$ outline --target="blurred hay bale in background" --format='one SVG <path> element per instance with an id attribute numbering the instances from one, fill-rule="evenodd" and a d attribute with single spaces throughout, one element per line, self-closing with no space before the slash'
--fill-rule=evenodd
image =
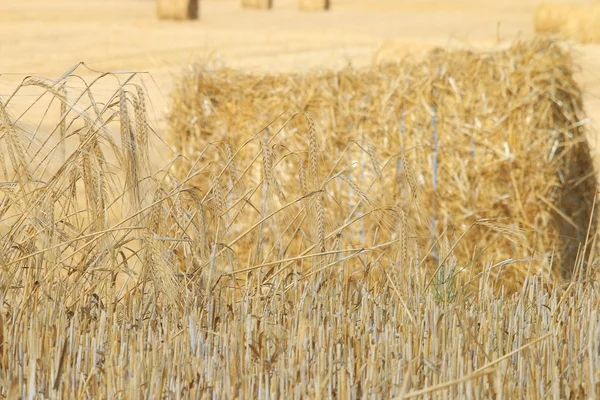
<path id="1" fill-rule="evenodd" d="M 157 0 L 156 5 L 157 18 L 164 20 L 194 20 L 199 18 L 199 0 Z"/>
<path id="2" fill-rule="evenodd" d="M 600 28 L 597 23 L 600 19 L 600 4 L 547 4 L 545 3 L 538 6 L 535 16 L 535 33 L 559 34 L 565 39 L 573 40 L 582 43 L 600 43 Z"/>
<path id="3" fill-rule="evenodd" d="M 596 189 L 596 179 L 584 131 L 581 93 L 572 76 L 573 65 L 570 55 L 550 39 L 515 44 L 510 50 L 488 53 L 433 51 L 422 60 L 410 60 L 365 68 L 292 75 L 252 75 L 225 68 L 213 70 L 197 65 L 183 76 L 173 96 L 170 117 L 169 141 L 191 162 L 176 173 L 183 180 L 190 165 L 211 165 L 218 169 L 210 173 L 223 179 L 219 186 L 239 187 L 241 171 L 255 188 L 266 182 L 267 191 L 238 191 L 231 204 L 249 203 L 258 211 L 266 200 L 276 202 L 270 210 L 280 209 L 288 201 L 319 190 L 327 235 L 322 249 L 367 248 L 391 241 L 402 243 L 386 255 L 396 257 L 386 265 L 401 265 L 408 252 L 419 260 L 431 248 L 428 264 L 434 268 L 442 262 L 478 272 L 494 263 L 493 274 L 502 275 L 508 284 L 520 282 L 528 272 L 559 276 L 569 275 L 575 266 L 579 247 L 585 240 Z M 258 223 L 261 213 L 244 210 L 235 221 L 241 231 Z M 208 194 L 211 190 L 205 169 L 188 182 Z M 309 218 L 291 231 L 310 232 L 318 220 Z M 270 235 L 294 241 L 274 222 L 269 231 Z M 244 260 L 252 243 L 232 250 Z M 316 135 L 310 121 L 297 114 L 304 112 L 311 116 L 322 135 Z M 358 226 L 346 228 L 345 224 L 357 216 L 365 216 Z M 278 223 L 284 226 L 293 216 L 288 214 Z M 236 172 L 228 172 L 234 164 Z"/>
<path id="4" fill-rule="evenodd" d="M 265 9 L 271 9 L 272 7 L 272 0 L 242 0 L 242 7 L 244 8 Z"/>
<path id="5" fill-rule="evenodd" d="M 562 27 L 566 25 L 568 17 L 573 5 L 569 4 L 554 4 L 542 3 L 536 8 L 534 21 L 535 31 L 537 33 L 542 33 L 555 34 L 561 32 Z"/>
<path id="6" fill-rule="evenodd" d="M 330 7 L 330 1 L 328 0 L 298 0 L 299 2 L 299 9 L 303 11 L 317 11 L 328 10 Z"/>

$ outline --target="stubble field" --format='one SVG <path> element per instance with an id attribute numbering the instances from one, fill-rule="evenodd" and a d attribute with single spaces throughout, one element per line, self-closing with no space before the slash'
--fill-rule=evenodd
<path id="1" fill-rule="evenodd" d="M 595 128 L 600 114 L 599 47 L 532 38 L 535 1 L 335 1 L 328 13 L 298 13 L 292 0 L 279 1 L 270 12 L 241 10 L 237 1 L 205 0 L 199 22 L 158 22 L 151 1 L 0 1 L 0 238 L 0 397 L 15 398 L 595 398 L 600 392 L 600 332 L 596 230 Z"/>

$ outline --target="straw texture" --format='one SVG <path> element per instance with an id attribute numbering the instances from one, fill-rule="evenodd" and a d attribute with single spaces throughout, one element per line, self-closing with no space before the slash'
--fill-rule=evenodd
<path id="1" fill-rule="evenodd" d="M 573 6 L 569 4 L 555 4 L 541 3 L 536 9 L 534 23 L 536 33 L 559 33 L 564 25 L 565 26 L 567 22 L 569 14 Z"/>
<path id="2" fill-rule="evenodd" d="M 434 50 L 422 60 L 411 60 L 357 70 L 352 68 L 299 75 L 251 75 L 225 68 L 213 70 L 197 65 L 184 75 L 174 95 L 170 118 L 170 142 L 191 162 L 177 171 L 180 178 L 189 177 L 190 165 L 210 161 L 226 170 L 227 158 L 221 149 L 224 142 L 236 152 L 235 165 L 253 179 L 266 181 L 262 199 L 258 193 L 241 195 L 257 209 L 268 199 L 274 211 L 305 193 L 320 191 L 328 248 L 336 247 L 334 232 L 345 232 L 344 222 L 363 214 L 365 218 L 357 225 L 354 246 L 373 246 L 393 239 L 403 243 L 396 249 L 434 268 L 452 262 L 473 272 L 491 264 L 498 265 L 494 272 L 505 277 L 507 282 L 520 282 L 530 273 L 567 277 L 575 269 L 578 251 L 582 252 L 597 186 L 585 133 L 581 94 L 572 76 L 573 63 L 568 53 L 551 40 L 542 39 L 513 45 L 509 50 L 484 54 L 462 51 Z M 251 226 L 258 220 L 249 212 L 242 212 L 236 226 Z M 309 227 L 299 224 L 296 228 L 319 241 L 314 217 Z M 201 172 L 189 181 L 203 190 L 209 190 Z M 269 232 L 286 237 L 276 223 Z M 239 247 L 234 250 L 243 258 L 249 250 Z M 317 213 L 314 201 L 307 208 Z M 215 150 L 203 150 L 211 142 Z"/>
<path id="3" fill-rule="evenodd" d="M 582 43 L 600 43 L 600 28 L 597 23 L 600 18 L 600 4 L 542 4 L 536 9 L 535 20 L 535 32 L 540 33 L 560 34 L 565 39 L 573 40 Z"/>
<path id="4" fill-rule="evenodd" d="M 508 259 L 470 277 L 452 235 L 442 235 L 435 248 L 440 270 L 426 270 L 428 250 L 412 245 L 420 231 L 411 229 L 420 206 L 426 228 L 431 197 L 424 188 L 432 184 L 427 168 L 437 164 L 438 210 L 449 210 L 448 192 L 476 199 L 455 198 L 454 225 L 460 227 L 462 216 L 481 211 L 493 193 L 507 208 L 522 204 L 526 214 L 536 203 L 519 177 L 525 175 L 536 184 L 543 172 L 554 168 L 561 176 L 547 175 L 551 202 L 571 181 L 564 164 L 577 155 L 578 131 L 559 117 L 578 100 L 567 71 L 554 76 L 547 64 L 569 68 L 549 42 L 499 55 L 479 55 L 482 71 L 463 62 L 471 55 L 436 53 L 429 62 L 377 69 L 266 79 L 224 71 L 186 76 L 189 103 L 178 103 L 180 134 L 187 155 L 200 161 L 184 171 L 178 162 L 154 165 L 156 152 L 171 156 L 147 111 L 153 107 L 140 73 L 95 73 L 76 65 L 57 79 L 26 76 L 0 100 L 0 397 L 8 399 L 43 398 L 68 399 L 259 399 L 266 398 L 303 399 L 473 399 L 594 399 L 600 392 L 600 289 L 597 257 L 585 273 L 565 285 L 533 276 L 511 296 L 497 271 L 514 265 Z M 305 108 L 311 113 L 267 125 L 256 122 L 283 107 Z M 514 176 L 508 189 L 492 188 L 490 176 L 480 176 L 495 166 Z M 460 141 L 462 132 L 476 132 L 475 161 L 464 168 L 452 159 L 473 160 Z M 459 125 L 466 114 L 452 93 L 473 109 L 474 121 Z M 412 83 L 423 91 L 432 85 L 436 94 L 418 97 L 405 81 L 420 78 Z M 423 143 L 387 159 L 397 144 Z M 530 103 L 554 111 L 538 118 Z M 479 192 L 461 189 L 467 174 Z M 454 69 L 447 56 L 466 69 L 461 76 Z M 551 129 L 537 133 L 533 126 L 554 124 Z M 497 229 L 502 227 L 488 220 L 478 225 Z M 491 140 L 504 128 L 504 142 Z M 434 131 L 442 146 L 432 147 Z M 493 243 L 484 230 L 481 242 Z M 511 200 L 518 188 L 520 203 Z M 362 275 L 348 273 L 360 266 Z M 240 246 L 252 234 L 252 244 Z M 173 165 L 182 178 L 171 175 Z"/>

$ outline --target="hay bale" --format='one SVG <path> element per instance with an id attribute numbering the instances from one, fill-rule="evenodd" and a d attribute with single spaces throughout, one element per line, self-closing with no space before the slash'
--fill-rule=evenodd
<path id="1" fill-rule="evenodd" d="M 422 60 L 374 66 L 370 68 L 288 75 L 252 75 L 225 68 L 212 70 L 197 65 L 181 79 L 171 105 L 169 141 L 200 171 L 189 182 L 205 194 L 206 210 L 216 186 L 230 188 L 230 216 L 237 207 L 247 207 L 231 225 L 231 237 L 261 223 L 260 218 L 304 195 L 311 197 L 289 205 L 264 227 L 263 243 L 272 239 L 265 252 L 283 258 L 295 256 L 311 249 L 368 248 L 390 242 L 388 266 L 402 264 L 411 254 L 419 260 L 436 243 L 425 264 L 435 269 L 440 261 L 477 271 L 507 260 L 531 260 L 532 273 L 567 275 L 573 270 L 579 246 L 585 238 L 597 184 L 584 131 L 581 93 L 573 78 L 571 56 L 551 40 L 542 39 L 513 45 L 509 50 L 491 53 L 433 51 Z M 514 283 L 523 280 L 530 263 L 507 263 L 490 271 Z M 237 240 L 231 250 L 244 261 L 257 253 L 256 236 L 244 243 Z M 189 165 L 177 167 L 179 180 L 187 178 Z M 312 116 L 320 136 L 303 113 Z"/>
<path id="2" fill-rule="evenodd" d="M 316 11 L 329 10 L 330 6 L 330 0 L 298 0 L 299 9 L 302 11 Z"/>
<path id="3" fill-rule="evenodd" d="M 562 38 L 576 41 L 582 43 L 596 43 L 600 42 L 600 29 L 597 24 L 600 17 L 600 5 L 596 4 L 542 4 L 536 9 L 535 20 L 535 29 L 536 33 L 560 34 Z"/>
<path id="4" fill-rule="evenodd" d="M 534 21 L 535 31 L 536 33 L 551 34 L 555 34 L 559 33 L 566 23 L 570 12 L 573 6 L 569 4 L 554 4 L 542 3 L 536 8 Z"/>
<path id="5" fill-rule="evenodd" d="M 157 0 L 156 7 L 157 17 L 162 20 L 194 20 L 199 18 L 199 0 Z"/>
<path id="6" fill-rule="evenodd" d="M 242 6 L 243 8 L 256 9 L 271 9 L 272 7 L 272 0 L 242 0 Z"/>

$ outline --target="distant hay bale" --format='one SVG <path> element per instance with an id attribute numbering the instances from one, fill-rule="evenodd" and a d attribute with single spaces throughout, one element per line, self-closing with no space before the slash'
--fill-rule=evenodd
<path id="1" fill-rule="evenodd" d="M 299 2 L 299 9 L 303 11 L 317 11 L 328 10 L 330 7 L 330 0 L 298 0 Z"/>
<path id="2" fill-rule="evenodd" d="M 508 284 L 522 282 L 528 272 L 567 277 L 573 269 L 588 228 L 597 185 L 583 123 L 582 95 L 572 76 L 573 65 L 569 53 L 548 38 L 513 45 L 509 50 L 490 53 L 434 50 L 423 59 L 364 68 L 291 75 L 252 75 L 225 68 L 213 70 L 200 66 L 193 67 L 182 78 L 173 95 L 168 139 L 190 163 L 176 167 L 178 179 L 187 179 L 190 166 L 200 169 L 185 183 L 198 188 L 209 205 L 217 187 L 229 189 L 229 215 L 234 219 L 232 236 L 261 225 L 264 231 L 263 242 L 280 249 L 282 258 L 294 257 L 309 249 L 306 240 L 323 250 L 372 247 L 392 242 L 385 256 L 427 258 L 426 264 L 435 269 L 440 262 L 476 272 L 494 266 L 489 273 L 500 276 Z M 230 246 L 236 257 L 247 259 L 258 250 L 255 238 Z M 285 212 L 275 213 L 269 226 L 263 226 L 259 216 L 285 207 Z M 216 209 L 225 209 L 223 200 L 217 202 Z"/>
<path id="3" fill-rule="evenodd" d="M 600 5 L 596 4 L 547 4 L 543 3 L 536 9 L 535 20 L 535 29 L 536 33 L 551 34 L 559 34 L 562 38 L 576 41 L 582 43 L 600 43 L 600 28 L 597 23 L 600 18 Z"/>
<path id="4" fill-rule="evenodd" d="M 273 0 L 242 0 L 242 8 L 261 9 L 271 9 Z"/>
<path id="5" fill-rule="evenodd" d="M 156 6 L 156 10 L 158 18 L 164 20 L 194 20 L 199 18 L 199 0 L 157 0 Z"/>
<path id="6" fill-rule="evenodd" d="M 573 6 L 569 4 L 555 4 L 541 3 L 536 9 L 534 23 L 536 33 L 540 33 L 555 34 L 560 33 L 562 28 L 566 24 L 568 16 Z"/>

